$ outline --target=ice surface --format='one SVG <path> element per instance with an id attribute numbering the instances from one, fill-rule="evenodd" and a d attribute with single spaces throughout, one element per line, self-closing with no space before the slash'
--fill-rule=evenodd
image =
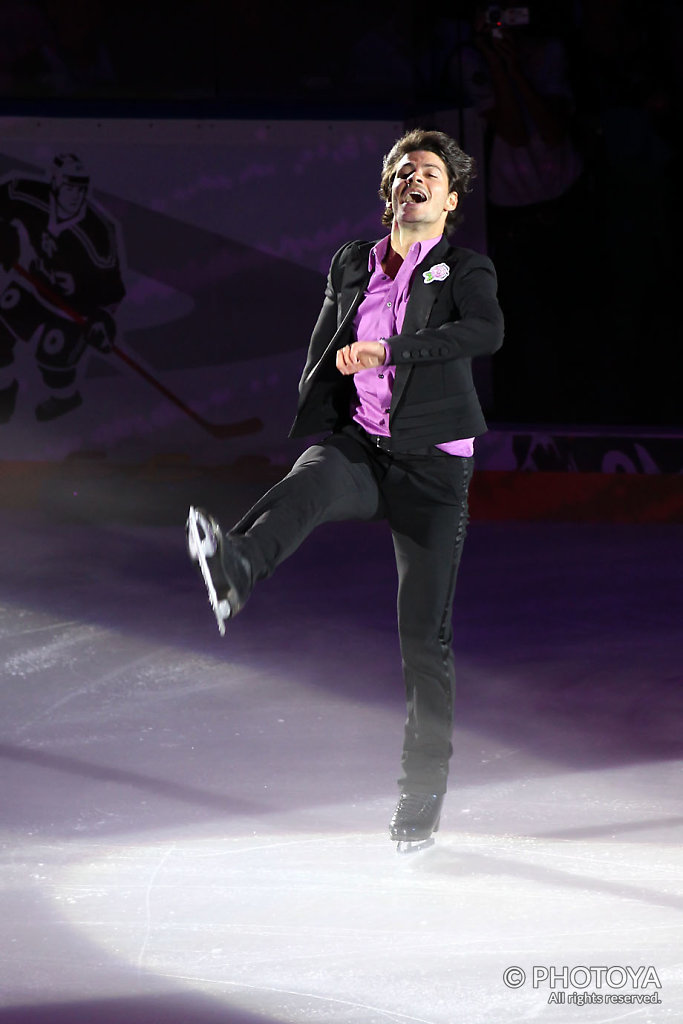
<path id="1" fill-rule="evenodd" d="M 474 523 L 467 542 L 456 602 L 457 718 L 450 790 L 435 847 L 401 858 L 388 838 L 404 715 L 394 621 L 395 577 L 390 540 L 382 527 L 347 524 L 323 529 L 256 593 L 221 641 L 202 586 L 184 551 L 185 489 L 92 485 L 74 495 L 63 482 L 31 507 L 1 509 L 3 582 L 0 588 L 2 823 L 0 1022 L 194 1024 L 388 1024 L 472 1024 L 654 1022 L 683 1020 L 682 948 L 680 603 L 675 600 L 682 530 L 677 526 Z M 247 486 L 221 496 L 229 515 L 251 497 Z M 660 1002 L 606 1002 L 604 997 L 637 996 Z M 603 1002 L 567 1002 L 583 993 Z M 580 968 L 596 971 L 584 986 Z"/>

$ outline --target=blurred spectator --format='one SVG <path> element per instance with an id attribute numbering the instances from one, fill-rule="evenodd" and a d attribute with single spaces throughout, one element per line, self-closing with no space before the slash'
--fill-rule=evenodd
<path id="1" fill-rule="evenodd" d="M 166 0 L 147 0 L 143 5 L 134 0 L 119 0 L 116 13 L 112 18 L 112 47 L 119 56 L 120 74 L 123 93 L 134 98 L 139 96 L 166 99 L 213 99 L 216 95 L 219 73 L 240 61 L 242 52 L 251 46 L 250 38 L 242 39 L 239 10 L 235 5 L 213 0 L 180 0 L 171 4 Z"/>
<path id="2" fill-rule="evenodd" d="M 112 91 L 116 83 L 116 77 L 106 40 L 106 8 L 103 0 L 42 0 L 41 7 L 51 34 L 23 62 L 22 71 L 32 82 L 37 92 L 59 97 L 103 95 Z"/>
<path id="3" fill-rule="evenodd" d="M 313 45 L 305 29 L 292 14 L 292 10 L 286 6 L 272 7 L 265 18 L 262 8 L 256 5 L 243 5 L 236 9 L 229 5 L 218 15 L 216 74 L 219 95 L 227 100 L 233 99 L 283 104 L 296 97 L 298 89 L 304 91 L 305 85 L 298 82 L 309 75 L 314 80 L 325 75 L 325 68 L 321 68 L 327 45 L 323 32 Z M 321 8 L 321 19 L 326 12 Z"/>
<path id="4" fill-rule="evenodd" d="M 359 10 L 348 43 L 347 56 L 344 68 L 343 93 L 349 100 L 369 103 L 390 103 L 401 109 L 405 117 L 414 112 L 416 93 L 416 70 L 410 28 L 411 23 L 409 14 L 393 7 L 388 10 L 367 5 Z"/>
<path id="5" fill-rule="evenodd" d="M 575 66 L 577 90 L 586 126 L 586 137 L 592 140 L 590 160 L 599 198 L 601 309 L 601 367 L 604 417 L 623 422 L 680 422 L 680 389 L 676 387 L 679 327 L 677 246 L 680 226 L 680 202 L 677 185 L 680 175 L 680 91 L 675 88 L 681 65 L 681 6 L 664 0 L 593 0 L 583 4 Z"/>
<path id="6" fill-rule="evenodd" d="M 582 158 L 573 138 L 574 101 L 567 73 L 566 51 L 562 40 L 540 26 L 536 9 L 502 5 L 498 8 L 479 7 L 474 20 L 474 46 L 463 52 L 463 76 L 473 102 L 486 121 L 487 184 L 490 250 L 499 275 L 500 299 L 506 322 L 506 343 L 493 360 L 494 415 L 499 419 L 550 421 L 583 418 L 591 401 L 593 370 L 587 354 L 595 298 L 589 272 L 590 239 L 586 237 L 589 220 Z"/>
<path id="7" fill-rule="evenodd" d="M 415 61 L 416 65 L 417 97 L 419 102 L 436 110 L 450 109 L 466 105 L 467 99 L 463 89 L 463 78 L 461 64 L 463 49 L 471 40 L 471 19 L 460 16 L 462 3 L 448 8 L 445 13 L 440 13 L 429 19 L 416 17 L 414 27 L 416 47 Z"/>
<path id="8" fill-rule="evenodd" d="M 30 66 L 33 56 L 49 40 L 50 30 L 38 6 L 30 0 L 0 0 L 0 95 L 22 95 L 31 76 Z"/>

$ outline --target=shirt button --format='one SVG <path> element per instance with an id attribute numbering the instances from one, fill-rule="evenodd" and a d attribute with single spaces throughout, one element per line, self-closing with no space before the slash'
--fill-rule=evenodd
<path id="1" fill-rule="evenodd" d="M 383 373 L 379 373 L 378 375 L 378 379 L 384 379 L 384 375 Z"/>
<path id="2" fill-rule="evenodd" d="M 379 425 L 383 425 L 385 424 L 385 420 L 384 419 L 380 419 L 379 423 L 381 424 Z"/>
<path id="3" fill-rule="evenodd" d="M 391 302 L 387 302 L 386 304 L 387 308 L 391 308 L 392 304 Z"/>

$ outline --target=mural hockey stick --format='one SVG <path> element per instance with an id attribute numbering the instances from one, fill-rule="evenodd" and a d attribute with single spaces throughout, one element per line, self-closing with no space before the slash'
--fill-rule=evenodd
<path id="1" fill-rule="evenodd" d="M 264 427 L 261 418 L 255 417 L 229 423 L 217 423 L 209 421 L 190 407 L 181 399 L 167 388 L 125 351 L 112 343 L 111 351 L 124 362 L 207 432 L 216 438 L 227 438 L 259 432 Z"/>
<path id="2" fill-rule="evenodd" d="M 209 434 L 216 438 L 226 438 L 240 436 L 258 432 L 264 427 L 261 418 L 255 417 L 229 423 L 218 423 L 212 422 L 203 417 L 167 388 L 135 359 L 117 345 L 112 343 L 110 351 L 120 359 Z M 12 269 L 23 278 L 37 291 L 70 319 L 82 326 L 88 326 L 88 320 L 69 305 L 58 295 L 19 264 L 14 262 Z"/>

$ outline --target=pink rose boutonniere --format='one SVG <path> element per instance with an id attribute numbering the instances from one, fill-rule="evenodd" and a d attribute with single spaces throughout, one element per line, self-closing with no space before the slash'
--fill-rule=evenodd
<path id="1" fill-rule="evenodd" d="M 423 277 L 426 284 L 430 283 L 434 281 L 442 281 L 446 279 L 450 273 L 450 269 L 448 265 L 444 263 L 439 263 L 423 273 Z"/>

